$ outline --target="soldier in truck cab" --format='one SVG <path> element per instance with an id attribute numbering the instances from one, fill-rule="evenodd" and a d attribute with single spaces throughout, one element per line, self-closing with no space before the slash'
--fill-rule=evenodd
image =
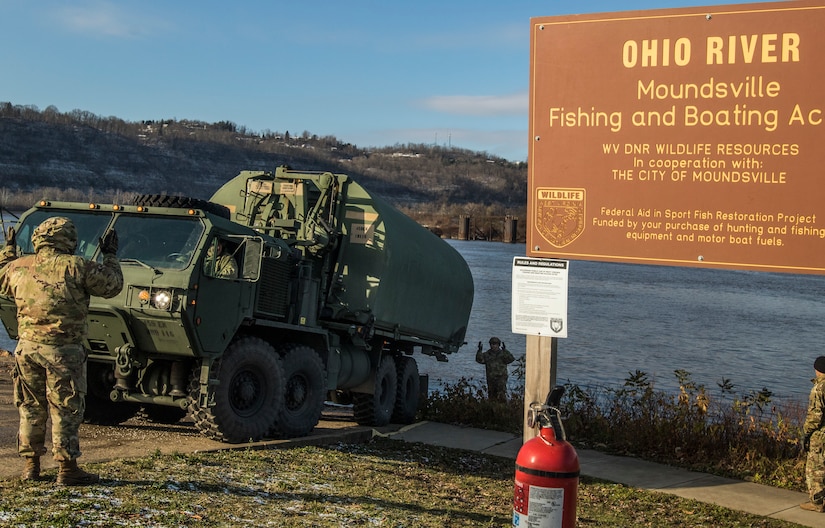
<path id="1" fill-rule="evenodd" d="M 226 278 L 233 279 L 238 278 L 238 265 L 230 251 L 228 250 L 227 243 L 224 239 L 218 238 L 213 241 L 207 252 L 205 263 L 205 270 L 208 275 L 220 278 Z"/>

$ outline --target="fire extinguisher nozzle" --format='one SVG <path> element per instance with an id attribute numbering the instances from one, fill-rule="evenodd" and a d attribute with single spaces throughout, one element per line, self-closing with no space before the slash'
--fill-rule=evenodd
<path id="1" fill-rule="evenodd" d="M 549 392 L 546 401 L 546 405 L 552 407 L 558 407 L 560 403 L 561 398 L 564 394 L 565 390 L 564 386 L 556 386 Z"/>

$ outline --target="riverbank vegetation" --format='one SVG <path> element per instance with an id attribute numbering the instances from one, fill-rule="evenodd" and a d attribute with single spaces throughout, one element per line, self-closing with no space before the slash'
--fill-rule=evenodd
<path id="1" fill-rule="evenodd" d="M 806 460 L 800 449 L 801 428 L 806 410 L 800 402 L 776 402 L 768 389 L 737 394 L 730 380 L 723 380 L 713 389 L 692 381 L 689 372 L 678 370 L 674 372 L 679 384 L 679 392 L 658 391 L 646 373 L 638 371 L 629 374 L 620 387 L 588 387 L 567 383 L 560 407 L 568 439 L 574 446 L 641 458 L 684 468 L 800 491 L 805 491 L 804 465 Z M 520 434 L 523 429 L 523 387 L 513 390 L 503 402 L 489 401 L 482 383 L 464 378 L 457 382 L 437 389 L 430 394 L 421 412 L 421 419 L 492 429 Z"/>

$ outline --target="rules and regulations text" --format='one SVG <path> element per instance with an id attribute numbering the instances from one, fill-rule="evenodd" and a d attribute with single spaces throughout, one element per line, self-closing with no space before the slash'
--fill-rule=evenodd
<path id="1" fill-rule="evenodd" d="M 512 280 L 512 333 L 567 338 L 568 270 L 569 262 L 564 260 L 523 257 L 515 257 L 513 261 Z"/>

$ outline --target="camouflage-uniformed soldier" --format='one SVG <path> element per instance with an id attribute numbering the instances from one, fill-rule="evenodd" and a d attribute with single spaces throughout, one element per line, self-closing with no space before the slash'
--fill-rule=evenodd
<path id="1" fill-rule="evenodd" d="M 484 364 L 486 368 L 486 377 L 488 389 L 488 394 L 491 399 L 505 400 L 506 394 L 506 389 L 508 377 L 508 371 L 507 366 L 514 361 L 514 357 L 502 344 L 500 338 L 493 337 L 489 340 L 490 348 L 483 352 L 482 342 L 478 342 L 478 350 L 476 356 L 476 362 Z"/>
<path id="2" fill-rule="evenodd" d="M 801 508 L 811 511 L 825 512 L 825 356 L 820 356 L 814 361 L 815 376 L 809 398 L 809 406 L 803 428 L 804 438 L 803 442 L 807 450 L 806 473 L 806 479 L 810 502 L 801 504 Z"/>
<path id="3" fill-rule="evenodd" d="M 87 317 L 91 295 L 108 298 L 117 295 L 123 287 L 123 277 L 116 255 L 118 244 L 116 231 L 108 231 L 100 240 L 102 264 L 73 255 L 77 244 L 77 230 L 69 218 L 53 217 L 44 221 L 33 231 L 32 242 L 35 253 L 17 258 L 14 231 L 10 230 L 0 261 L 0 295 L 11 297 L 16 301 L 19 342 L 15 352 L 16 365 L 13 375 L 15 403 L 19 411 L 18 451 L 27 461 L 21 478 L 28 480 L 40 480 L 40 456 L 46 454 L 45 441 L 47 419 L 51 416 L 53 455 L 59 464 L 57 483 L 63 485 L 83 485 L 99 481 L 98 475 L 85 472 L 76 465 L 80 453 L 78 433 L 85 408 L 87 353 L 83 345 L 87 330 Z"/>
<path id="4" fill-rule="evenodd" d="M 225 242 L 220 239 L 216 241 L 216 245 L 209 248 L 207 252 L 207 258 L 205 262 L 208 273 L 215 277 L 233 279 L 238 278 L 238 266 L 233 256 L 226 252 Z M 213 258 L 215 246 L 217 249 L 217 258 Z"/>

